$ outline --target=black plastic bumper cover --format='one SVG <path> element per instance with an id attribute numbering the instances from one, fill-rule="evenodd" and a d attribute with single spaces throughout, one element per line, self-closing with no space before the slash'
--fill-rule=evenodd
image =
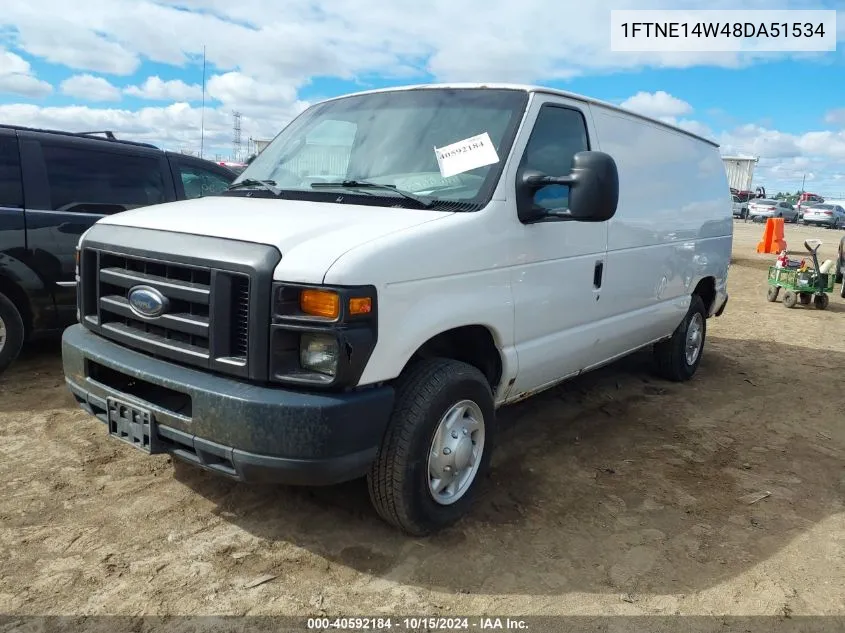
<path id="1" fill-rule="evenodd" d="M 62 337 L 62 351 L 65 379 L 73 395 L 82 407 L 107 423 L 107 398 L 117 398 L 136 403 L 151 411 L 155 420 L 158 444 L 175 457 L 238 480 L 303 485 L 326 485 L 354 479 L 365 474 L 376 455 L 393 406 L 394 393 L 392 387 L 379 387 L 356 392 L 334 394 L 299 392 L 250 384 L 185 367 L 139 353 L 98 336 L 78 324 L 66 329 Z M 145 400 L 92 377 L 91 363 L 106 368 L 110 376 L 129 377 L 150 386 L 151 394 L 158 388 L 181 396 L 190 403 L 188 412 L 169 409 L 167 403 Z"/>

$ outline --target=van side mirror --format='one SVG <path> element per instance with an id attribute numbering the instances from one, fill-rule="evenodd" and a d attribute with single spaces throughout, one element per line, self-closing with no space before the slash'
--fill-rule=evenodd
<path id="1" fill-rule="evenodd" d="M 608 220 L 614 216 L 618 207 L 619 187 L 618 171 L 614 159 L 608 154 L 597 151 L 582 151 L 574 155 L 571 172 L 567 175 L 551 175 L 532 170 L 525 170 L 518 176 L 517 189 L 517 206 L 519 219 L 525 224 L 550 219 L 565 219 L 584 222 L 600 222 Z"/>

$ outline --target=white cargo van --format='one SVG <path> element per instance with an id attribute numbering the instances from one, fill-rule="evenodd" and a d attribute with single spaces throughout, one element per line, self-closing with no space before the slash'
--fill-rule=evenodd
<path id="1" fill-rule="evenodd" d="M 730 192 L 717 146 L 688 132 L 585 97 L 539 87 L 464 84 L 419 86 L 359 93 L 314 104 L 287 126 L 223 195 L 126 212 L 98 221 L 79 243 L 79 321 L 63 335 L 64 373 L 77 402 L 105 423 L 110 434 L 150 453 L 165 453 L 237 480 L 322 485 L 366 476 L 373 504 L 382 517 L 408 533 L 421 536 L 463 516 L 488 468 L 496 437 L 496 409 L 651 345 L 659 374 L 675 382 L 692 378 L 701 360 L 708 318 L 724 311 L 733 229 Z"/>

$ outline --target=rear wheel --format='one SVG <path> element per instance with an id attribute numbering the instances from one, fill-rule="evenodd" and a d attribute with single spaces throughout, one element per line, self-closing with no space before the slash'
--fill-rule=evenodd
<path id="1" fill-rule="evenodd" d="M 815 308 L 820 310 L 824 310 L 828 308 L 829 302 L 829 298 L 827 294 L 814 295 L 813 301 Z"/>
<path id="2" fill-rule="evenodd" d="M 678 326 L 670 339 L 655 344 L 653 349 L 656 373 L 663 378 L 676 382 L 686 381 L 693 377 L 701 361 L 706 335 L 706 308 L 702 299 L 699 295 L 694 294 L 691 298 L 689 309 L 682 322 Z"/>
<path id="3" fill-rule="evenodd" d="M 367 477 L 370 498 L 378 514 L 387 522 L 414 536 L 423 536 L 454 523 L 467 513 L 481 480 L 487 475 L 494 440 L 495 414 L 492 392 L 485 376 L 475 367 L 455 360 L 438 358 L 420 361 L 406 370 L 396 383 L 396 401 L 389 425 L 375 461 Z"/>
<path id="4" fill-rule="evenodd" d="M 19 311 L 9 298 L 0 292 L 0 373 L 3 373 L 19 354 L 23 344 L 25 332 L 23 321 Z"/>
<path id="5" fill-rule="evenodd" d="M 777 301 L 778 296 L 780 287 L 776 286 L 769 286 L 767 293 L 767 299 L 769 302 L 773 302 Z"/>

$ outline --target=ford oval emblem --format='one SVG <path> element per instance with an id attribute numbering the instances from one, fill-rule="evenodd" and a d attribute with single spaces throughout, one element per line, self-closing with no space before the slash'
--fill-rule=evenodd
<path id="1" fill-rule="evenodd" d="M 154 288 L 149 286 L 136 286 L 131 288 L 128 294 L 128 301 L 130 309 L 138 315 L 147 318 L 155 318 L 160 316 L 166 312 L 169 302 L 167 298 L 160 292 Z"/>

